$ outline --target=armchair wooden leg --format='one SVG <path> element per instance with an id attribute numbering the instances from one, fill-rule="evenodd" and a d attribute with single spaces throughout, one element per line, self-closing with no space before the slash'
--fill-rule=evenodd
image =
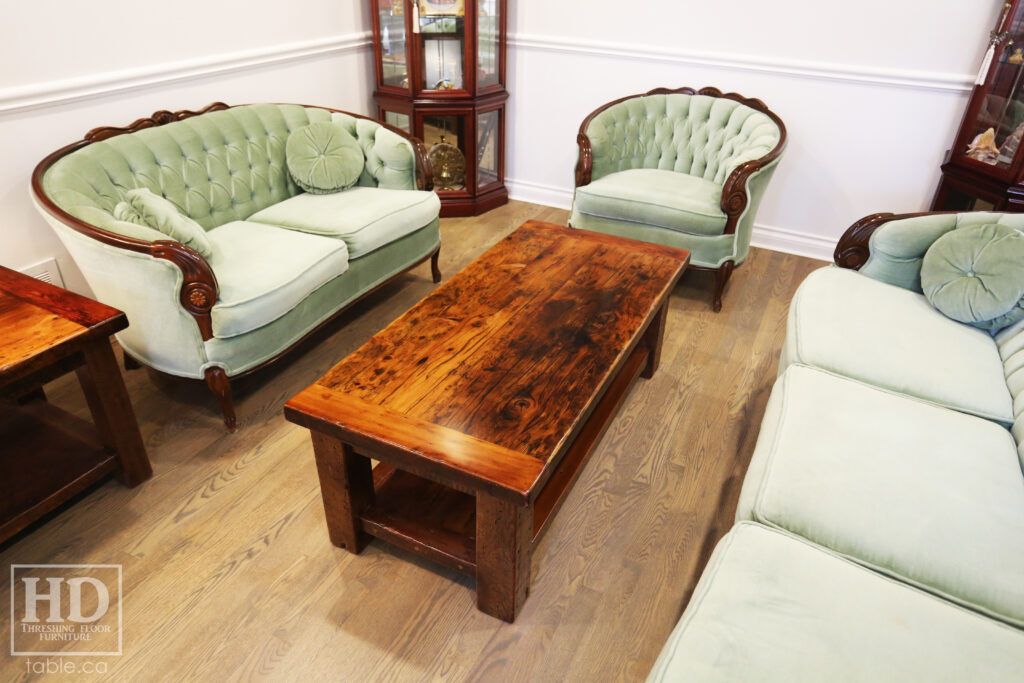
<path id="1" fill-rule="evenodd" d="M 225 425 L 230 432 L 234 432 L 237 427 L 237 421 L 231 395 L 230 380 L 222 367 L 210 367 L 205 372 L 205 380 L 209 389 L 219 400 L 223 415 Z"/>
<path id="2" fill-rule="evenodd" d="M 431 255 L 431 264 L 432 278 L 434 283 L 440 283 L 442 278 L 441 272 L 439 268 L 439 259 L 440 247 Z"/>
<path id="3" fill-rule="evenodd" d="M 713 312 L 720 312 L 722 307 L 722 297 L 727 283 L 735 267 L 734 261 L 726 261 L 720 266 L 716 272 L 716 280 L 712 303 Z"/>

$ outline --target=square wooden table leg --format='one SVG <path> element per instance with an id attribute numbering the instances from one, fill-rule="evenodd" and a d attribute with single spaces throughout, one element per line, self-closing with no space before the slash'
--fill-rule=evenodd
<path id="1" fill-rule="evenodd" d="M 335 545 L 358 555 L 370 538 L 363 532 L 360 516 L 363 511 L 373 500 L 374 494 L 372 468 L 369 458 L 357 455 L 350 446 L 333 437 L 313 431 L 311 433 L 326 518 L 331 542 Z"/>
<path id="2" fill-rule="evenodd" d="M 529 592 L 533 535 L 533 508 L 505 501 L 479 492 L 476 498 L 476 582 L 478 607 L 481 611 L 510 623 L 514 621 Z"/>
<path id="3" fill-rule="evenodd" d="M 651 378 L 659 366 L 664 334 L 666 325 L 668 309 L 668 297 L 654 317 L 644 335 L 642 342 L 649 350 L 647 363 L 640 376 L 646 379 Z"/>
<path id="4" fill-rule="evenodd" d="M 120 465 L 117 476 L 126 486 L 135 486 L 152 476 L 152 470 L 130 400 L 113 350 L 108 340 L 103 339 L 84 348 L 85 365 L 76 370 L 81 385 L 101 442 L 116 453 Z"/>

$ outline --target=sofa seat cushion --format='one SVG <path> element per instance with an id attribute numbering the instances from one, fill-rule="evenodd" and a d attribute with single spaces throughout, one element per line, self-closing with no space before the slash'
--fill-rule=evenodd
<path id="1" fill-rule="evenodd" d="M 1011 399 L 996 343 L 987 332 L 952 321 L 934 309 L 921 294 L 875 280 L 853 271 L 830 266 L 811 273 L 800 285 L 790 305 L 786 339 L 779 371 L 794 363 L 813 366 L 875 386 L 930 401 L 943 406 L 1009 424 L 1013 420 Z"/>
<path id="2" fill-rule="evenodd" d="M 207 235 L 214 246 L 214 257 L 210 262 L 219 284 L 219 298 L 211 311 L 214 337 L 227 338 L 241 335 L 271 323 L 298 305 L 319 288 L 348 269 L 347 244 L 339 240 L 246 221 L 234 221 L 211 230 Z"/>
<path id="3" fill-rule="evenodd" d="M 1024 632 L 988 619 L 848 561 L 796 537 L 753 523 L 739 523 L 719 542 L 682 617 L 663 648 L 647 681 L 727 682 L 858 681 L 1018 681 L 1024 668 Z"/>
<path id="4" fill-rule="evenodd" d="M 740 498 L 736 517 L 782 528 L 882 572 L 1009 623 L 1024 627 L 1024 478 L 1014 442 L 1007 430 L 993 422 L 880 390 L 810 368 L 793 365 L 781 376 L 773 390 Z"/>
<path id="5" fill-rule="evenodd" d="M 249 221 L 272 225 L 343 240 L 347 244 L 349 258 L 356 259 L 382 246 L 421 229 L 438 217 L 440 209 L 440 200 L 434 192 L 388 189 L 358 186 L 341 192 L 325 195 L 301 194 L 267 208 L 249 217 Z"/>
<path id="6" fill-rule="evenodd" d="M 609 174 L 575 190 L 574 211 L 594 217 L 650 225 L 685 233 L 711 236 L 723 234 L 727 219 L 720 206 L 722 186 L 709 180 L 674 171 L 654 169 L 632 169 Z"/>

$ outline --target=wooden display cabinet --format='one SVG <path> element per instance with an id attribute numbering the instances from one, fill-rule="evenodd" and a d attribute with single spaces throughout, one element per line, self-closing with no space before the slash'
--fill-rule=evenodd
<path id="1" fill-rule="evenodd" d="M 931 205 L 932 210 L 990 210 L 1024 212 L 1024 148 L 1020 144 L 1024 129 L 1024 0 L 1013 0 L 1005 3 L 994 31 L 990 34 L 991 62 L 982 66 L 983 81 L 975 86 L 954 143 L 941 167 L 942 175 Z"/>
<path id="2" fill-rule="evenodd" d="M 376 85 L 374 97 L 380 119 L 423 140 L 433 159 L 435 188 L 442 201 L 441 216 L 477 215 L 507 202 L 508 194 L 504 184 L 505 152 L 505 115 L 508 93 L 505 88 L 507 0 L 370 0 L 373 20 Z"/>

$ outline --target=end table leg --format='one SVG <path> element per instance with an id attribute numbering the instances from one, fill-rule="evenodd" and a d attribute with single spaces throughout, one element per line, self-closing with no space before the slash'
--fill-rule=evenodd
<path id="1" fill-rule="evenodd" d="M 662 345 L 666 324 L 668 308 L 668 299 L 655 315 L 644 335 L 643 344 L 648 348 L 649 352 L 647 363 L 640 375 L 646 379 L 651 378 L 659 365 Z"/>
<path id="2" fill-rule="evenodd" d="M 371 462 L 368 458 L 357 455 L 351 447 L 335 438 L 313 431 L 311 433 L 330 540 L 335 545 L 358 555 L 365 546 L 368 538 L 362 531 L 360 515 L 367 505 L 372 502 L 374 493 Z"/>
<path id="3" fill-rule="evenodd" d="M 106 446 L 117 453 L 120 466 L 117 477 L 127 486 L 133 487 L 152 476 L 152 471 L 129 397 L 127 393 L 113 349 L 107 340 L 101 340 L 84 349 L 85 365 L 76 371 L 101 441 Z"/>
<path id="4" fill-rule="evenodd" d="M 477 603 L 481 611 L 510 623 L 514 621 L 529 592 L 533 534 L 533 508 L 508 502 L 482 493 L 477 493 L 476 522 Z"/>

